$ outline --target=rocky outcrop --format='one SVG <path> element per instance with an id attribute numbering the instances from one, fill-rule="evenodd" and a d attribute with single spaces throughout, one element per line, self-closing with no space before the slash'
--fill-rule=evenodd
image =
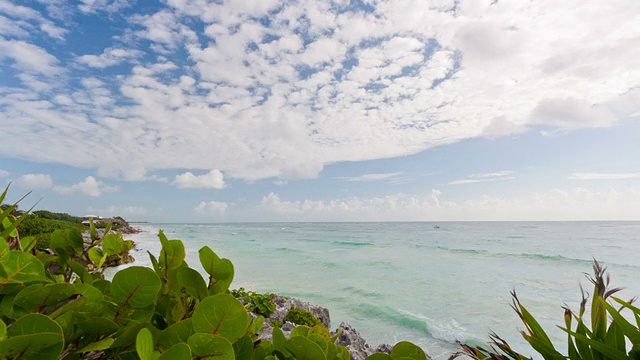
<path id="1" fill-rule="evenodd" d="M 340 345 L 344 346 L 349 350 L 352 360 L 357 360 L 364 359 L 368 356 L 374 353 L 379 352 L 390 354 L 391 350 L 391 346 L 387 344 L 384 344 L 373 347 L 369 346 L 366 341 L 357 330 L 352 327 L 349 323 L 342 322 L 337 329 L 335 333 L 332 333 L 332 336 L 338 333 L 340 333 L 336 341 L 336 345 Z"/>
<path id="2" fill-rule="evenodd" d="M 272 301 L 276 304 L 276 308 L 269 318 L 266 318 L 260 333 L 260 339 L 272 341 L 272 336 L 273 328 L 270 324 L 275 320 L 283 324 L 281 328 L 288 339 L 291 331 L 298 325 L 283 321 L 293 307 L 306 310 L 310 312 L 321 321 L 324 326 L 331 329 L 329 310 L 320 306 L 294 298 L 286 297 L 282 295 L 275 295 Z M 336 340 L 336 345 L 341 345 L 346 347 L 349 351 L 351 356 L 351 360 L 363 360 L 368 356 L 377 352 L 381 352 L 389 354 L 391 351 L 391 346 L 387 344 L 378 345 L 373 347 L 367 344 L 366 340 L 349 324 L 343 321 L 332 335 L 340 334 Z"/>

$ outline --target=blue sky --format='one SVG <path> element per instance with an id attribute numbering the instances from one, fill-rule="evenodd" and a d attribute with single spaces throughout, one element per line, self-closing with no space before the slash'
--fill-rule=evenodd
<path id="1" fill-rule="evenodd" d="M 11 183 L 13 199 L 33 189 L 23 208 L 42 198 L 37 207 L 79 215 L 88 213 L 158 222 L 280 221 L 640 220 L 640 28 L 640 1 L 481 1 L 477 0 L 245 1 L 172 0 L 160 1 L 92 0 L 70 2 L 0 0 L 0 182 Z"/>

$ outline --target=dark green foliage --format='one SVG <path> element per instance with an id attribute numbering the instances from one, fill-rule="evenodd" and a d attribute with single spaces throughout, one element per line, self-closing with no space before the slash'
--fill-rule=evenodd
<path id="1" fill-rule="evenodd" d="M 51 252 L 20 247 L 16 228 L 24 218 L 8 215 L 14 209 L 10 207 L 0 212 L 1 235 L 0 242 L 0 357 L 14 359 L 188 359 L 261 360 L 268 359 L 349 360 L 347 348 L 335 344 L 328 330 L 320 325 L 296 327 L 288 340 L 279 328 L 274 329 L 274 343 L 258 340 L 258 334 L 264 323 L 264 317 L 253 318 L 242 303 L 228 292 L 234 273 L 232 262 L 218 257 L 208 246 L 200 250 L 200 260 L 208 276 L 208 281 L 185 263 L 185 249 L 181 240 L 169 240 L 160 230 L 159 237 L 163 248 L 157 258 L 150 254 L 153 269 L 135 266 L 117 272 L 111 281 L 104 279 L 101 267 L 110 256 L 121 254 L 133 246 L 118 233 L 99 237 L 94 227 L 90 226 L 91 240 L 86 244 L 77 228 L 53 231 L 50 241 Z M 294 323 L 320 324 L 310 313 L 293 310 Z M 269 295 L 253 294 L 254 299 L 269 299 Z M 6 195 L 6 189 L 0 197 L 0 204 Z M 240 289 L 250 298 L 249 292 Z"/>
<path id="2" fill-rule="evenodd" d="M 38 245 L 36 246 L 40 249 L 44 249 L 48 247 L 51 235 L 55 230 L 78 229 L 82 231 L 87 228 L 79 223 L 64 220 L 44 218 L 36 216 L 27 216 L 19 227 L 20 235 L 23 236 L 36 236 L 38 240 Z"/>
<path id="3" fill-rule="evenodd" d="M 281 328 L 283 324 L 282 322 L 276 319 L 275 319 L 270 322 L 270 325 L 275 328 L 276 327 Z"/>
<path id="4" fill-rule="evenodd" d="M 316 318 L 313 314 L 303 309 L 295 308 L 297 307 L 292 306 L 291 310 L 284 319 L 285 322 L 288 321 L 295 324 L 300 325 L 314 326 L 318 325 L 322 325 L 322 322 Z"/>
<path id="5" fill-rule="evenodd" d="M 274 294 L 270 293 L 261 294 L 251 291 L 247 291 L 242 287 L 236 290 L 231 290 L 231 294 L 236 298 L 241 300 L 245 305 L 247 309 L 255 314 L 264 316 L 265 317 L 269 317 L 277 307 L 272 301 Z"/>
<path id="6" fill-rule="evenodd" d="M 39 210 L 31 212 L 34 216 L 42 219 L 59 220 L 72 223 L 81 224 L 83 219 L 80 217 L 70 215 L 66 213 L 58 213 L 52 212 L 45 210 Z"/>

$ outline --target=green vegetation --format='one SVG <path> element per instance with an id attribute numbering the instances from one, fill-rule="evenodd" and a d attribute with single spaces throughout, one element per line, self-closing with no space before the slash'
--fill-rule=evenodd
<path id="1" fill-rule="evenodd" d="M 37 240 L 37 248 L 42 249 L 48 248 L 51 235 L 54 231 L 59 230 L 76 229 L 82 232 L 88 228 L 79 223 L 61 220 L 45 218 L 41 218 L 35 215 L 27 215 L 20 225 L 19 229 L 21 236 L 34 236 Z"/>
<path id="2" fill-rule="evenodd" d="M 313 315 L 301 309 L 293 308 L 285 320 L 301 325 L 292 330 L 288 339 L 274 320 L 273 341 L 258 340 L 258 334 L 264 322 L 263 315 L 254 319 L 247 311 L 269 311 L 270 294 L 257 294 L 243 289 L 228 291 L 234 276 L 234 265 L 206 246 L 199 250 L 199 260 L 207 274 L 206 278 L 185 263 L 186 252 L 182 240 L 169 240 L 161 230 L 158 234 L 162 248 L 157 257 L 149 253 L 154 268 L 134 266 L 117 272 L 111 281 L 104 278 L 103 269 L 110 256 L 121 256 L 134 245 L 131 241 L 123 240 L 121 234 L 98 235 L 94 225 L 90 226 L 91 240 L 85 244 L 77 227 L 52 232 L 49 251 L 37 250 L 33 236 L 20 237 L 18 228 L 30 215 L 16 212 L 16 205 L 9 205 L 0 210 L 0 353 L 3 359 L 127 359 L 160 360 L 164 359 L 277 360 L 297 359 L 318 360 L 348 360 L 350 356 L 346 347 L 335 345 L 335 340 Z M 640 359 L 640 308 L 614 296 L 619 289 L 611 289 L 604 268 L 595 261 L 593 277 L 587 277 L 595 287 L 589 310 L 584 292 L 578 312 L 565 308 L 563 331 L 568 335 L 563 348 L 556 348 L 538 322 L 521 303 L 514 292 L 512 306 L 525 326 L 522 335 L 545 360 L 575 359 L 596 360 Z M 463 355 L 476 359 L 523 360 L 528 358 L 515 351 L 496 334 L 491 334 L 492 342 L 489 347 L 461 345 L 462 350 L 451 358 Z M 404 341 L 395 345 L 390 354 L 375 353 L 368 360 L 427 359 L 425 352 L 414 344 Z M 8 188 L 0 196 L 0 203 L 5 199 Z M 243 305 L 236 297 L 242 297 L 248 306 Z M 261 310 L 259 302 L 267 307 Z"/>
<path id="3" fill-rule="evenodd" d="M 288 321 L 295 324 L 300 325 L 315 326 L 323 323 L 318 319 L 311 313 L 309 311 L 292 306 L 291 310 L 284 319 L 284 322 Z"/>
<path id="4" fill-rule="evenodd" d="M 261 315 L 265 317 L 269 317 L 277 307 L 272 301 L 274 294 L 270 293 L 262 294 L 251 291 L 247 291 L 241 287 L 240 289 L 234 290 L 229 291 L 236 299 L 240 299 L 244 303 L 247 310 L 253 312 L 254 314 Z"/>
<path id="5" fill-rule="evenodd" d="M 94 226 L 90 227 L 91 241 L 85 245 L 78 229 L 56 230 L 51 237 L 51 251 L 45 252 L 23 243 L 28 237 L 20 239 L 17 229 L 27 215 L 9 217 L 14 205 L 0 212 L 0 299 L 0 354 L 7 359 L 81 359 L 213 359 L 229 360 L 236 359 L 257 360 L 270 359 L 347 360 L 351 357 L 345 347 L 336 345 L 328 330 L 320 325 L 296 327 L 287 339 L 279 327 L 273 330 L 273 341 L 258 341 L 258 333 L 264 322 L 264 317 L 251 318 L 243 304 L 228 292 L 234 276 L 234 265 L 205 246 L 199 252 L 199 259 L 207 275 L 206 279 L 185 263 L 185 248 L 181 240 L 168 240 L 161 230 L 158 235 L 162 246 L 159 256 L 149 255 L 154 268 L 134 266 L 117 272 L 111 281 L 105 279 L 101 269 L 108 256 L 120 254 L 132 245 L 116 233 L 99 238 Z M 427 359 L 413 344 L 399 343 L 390 358 L 399 359 L 412 351 L 415 359 Z M 0 204 L 6 195 L 6 190 L 0 196 Z"/>
<path id="6" fill-rule="evenodd" d="M 567 334 L 567 342 L 560 348 L 556 348 L 536 319 L 520 302 L 515 292 L 512 292 L 512 306 L 527 330 L 520 332 L 523 337 L 545 360 L 568 359 L 573 360 L 640 359 L 640 308 L 633 306 L 634 299 L 628 301 L 612 296 L 622 288 L 610 288 L 610 280 L 605 268 L 594 260 L 593 271 L 595 275 L 586 277 L 594 286 L 590 309 L 587 309 L 588 297 L 583 290 L 578 313 L 565 306 L 563 326 L 558 327 Z M 461 344 L 463 350 L 453 356 L 465 355 L 475 359 L 523 360 L 528 358 L 512 349 L 508 343 L 493 332 L 490 336 L 492 340 L 489 348 L 479 346 L 473 347 Z M 627 319 L 634 319 L 633 323 Z"/>
<path id="7" fill-rule="evenodd" d="M 82 218 L 80 217 L 70 215 L 66 213 L 58 213 L 52 212 L 45 210 L 38 210 L 31 213 L 36 217 L 42 219 L 58 220 L 67 222 L 71 223 L 82 224 Z"/>

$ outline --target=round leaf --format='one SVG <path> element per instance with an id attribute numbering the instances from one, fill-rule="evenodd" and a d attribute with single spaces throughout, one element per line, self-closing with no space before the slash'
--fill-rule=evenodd
<path id="1" fill-rule="evenodd" d="M 180 343 L 173 346 L 163 353 L 161 355 L 157 360 L 191 360 L 192 356 L 190 347 L 184 343 Z"/>
<path id="2" fill-rule="evenodd" d="M 176 323 L 168 327 L 162 331 L 157 340 L 157 341 L 161 348 L 168 349 L 178 344 L 182 343 L 186 343 L 188 339 L 193 333 L 193 327 L 191 318 L 187 318 Z"/>
<path id="3" fill-rule="evenodd" d="M 285 344 L 285 348 L 288 352 L 292 354 L 295 359 L 320 360 L 326 360 L 324 352 L 319 345 L 308 339 L 302 336 L 296 336 L 288 340 Z"/>
<path id="4" fill-rule="evenodd" d="M 26 359 L 57 359 L 61 353 L 64 346 L 64 340 L 62 328 L 57 323 L 46 316 L 41 314 L 29 314 L 20 318 L 8 329 L 7 334 L 8 338 L 0 342 L 0 354 L 9 358 L 20 356 Z"/>
<path id="5" fill-rule="evenodd" d="M 142 308 L 150 305 L 154 303 L 157 295 L 161 288 L 161 282 L 157 275 L 152 270 L 148 268 L 138 266 L 134 266 L 120 271 L 113 277 L 111 288 L 111 293 L 115 301 L 120 304 L 127 304 L 134 308 Z"/>
<path id="6" fill-rule="evenodd" d="M 200 300 L 204 299 L 208 294 L 206 285 L 200 273 L 193 269 L 188 267 L 184 267 L 177 270 L 177 278 L 180 288 L 184 288 L 187 293 L 188 294 L 197 299 Z"/>
<path id="7" fill-rule="evenodd" d="M 193 354 L 199 359 L 231 360 L 235 360 L 235 356 L 233 346 L 227 339 L 217 335 L 201 333 L 197 333 L 188 338 L 188 344 L 191 349 Z"/>
<path id="8" fill-rule="evenodd" d="M 0 284 L 15 283 L 21 283 L 37 281 L 44 281 L 44 267 L 41 261 L 31 254 L 17 250 L 9 251 L 9 255 L 2 258 L 1 264 L 4 270 L 5 276 L 0 277 Z"/>
<path id="9" fill-rule="evenodd" d="M 193 328 L 196 333 L 205 333 L 216 334 L 226 338 L 233 343 L 245 334 L 248 324 L 248 320 L 246 314 L 246 310 L 240 301 L 228 294 L 219 294 L 204 299 L 196 307 L 193 314 Z"/>
<path id="10" fill-rule="evenodd" d="M 398 358 L 405 357 L 417 360 L 427 360 L 426 354 L 421 348 L 414 344 L 406 341 L 403 341 L 396 344 L 393 348 L 391 352 L 391 357 L 394 359 Z"/>

